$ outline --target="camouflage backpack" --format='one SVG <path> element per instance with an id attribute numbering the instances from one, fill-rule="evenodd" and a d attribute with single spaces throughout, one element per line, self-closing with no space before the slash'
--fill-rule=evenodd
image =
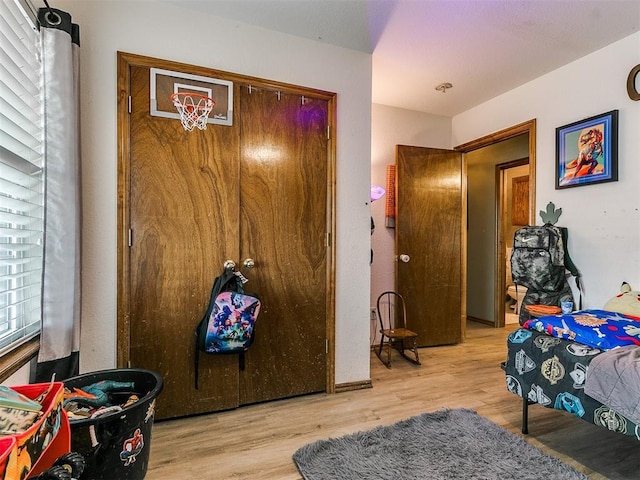
<path id="1" fill-rule="evenodd" d="M 514 284 L 528 287 L 521 305 L 519 319 L 520 324 L 529 319 L 526 305 L 551 305 L 560 306 L 561 302 L 574 300 L 572 290 L 567 280 L 567 271 L 574 276 L 579 293 L 578 309 L 582 308 L 582 289 L 578 270 L 569 255 L 567 248 L 568 230 L 563 227 L 557 227 L 549 223 L 542 226 L 528 226 L 517 230 L 515 234 L 511 259 L 512 275 Z"/>
<path id="2" fill-rule="evenodd" d="M 542 226 L 528 226 L 518 229 L 514 235 L 513 248 L 511 258 L 511 269 L 514 284 L 524 286 L 535 291 L 554 292 L 562 290 L 565 277 L 565 250 L 562 233 L 559 227 L 549 224 Z"/>

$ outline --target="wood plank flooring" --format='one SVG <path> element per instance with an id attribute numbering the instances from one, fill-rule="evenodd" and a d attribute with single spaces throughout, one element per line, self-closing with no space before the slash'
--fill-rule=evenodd
<path id="1" fill-rule="evenodd" d="M 373 388 L 330 395 L 318 394 L 249 406 L 230 411 L 182 419 L 157 422 L 154 426 L 147 480 L 217 479 L 221 480 L 242 479 L 259 480 L 263 479 L 296 480 L 302 479 L 290 457 L 298 448 L 307 443 L 392 423 L 411 416 L 444 408 L 470 408 L 516 434 L 520 434 L 521 400 L 506 390 L 503 372 L 498 364 L 506 359 L 506 336 L 518 326 L 509 324 L 505 329 L 497 329 L 469 321 L 466 344 L 420 349 L 421 366 L 414 366 L 396 354 L 392 356 L 392 369 L 386 369 L 372 352 L 371 359 L 371 373 Z M 534 405 L 529 408 L 529 434 L 525 439 L 547 453 L 561 459 L 594 479 L 640 479 L 640 443 L 633 438 L 609 432 L 564 413 Z"/>

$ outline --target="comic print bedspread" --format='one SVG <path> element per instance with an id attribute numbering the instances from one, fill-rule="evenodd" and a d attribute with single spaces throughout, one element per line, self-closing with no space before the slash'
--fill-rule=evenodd
<path id="1" fill-rule="evenodd" d="M 507 389 L 517 395 L 549 408 L 566 411 L 586 421 L 622 434 L 634 436 L 640 441 L 640 427 L 614 410 L 590 397 L 584 393 L 584 385 L 590 361 L 603 350 L 579 343 L 558 338 L 524 328 L 519 328 L 508 336 L 508 356 L 505 367 Z"/>
<path id="2" fill-rule="evenodd" d="M 600 310 L 583 310 L 569 314 L 550 315 L 529 319 L 523 323 L 523 327 L 532 330 L 545 333 L 554 337 L 571 340 L 603 350 L 608 350 L 618 347 L 630 345 L 640 345 L 640 318 L 610 311 Z"/>

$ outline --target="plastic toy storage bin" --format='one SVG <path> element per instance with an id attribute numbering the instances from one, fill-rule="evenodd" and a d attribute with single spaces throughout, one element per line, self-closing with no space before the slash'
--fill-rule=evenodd
<path id="1" fill-rule="evenodd" d="M 7 436 L 3 437 L 0 437 L 0 478 L 4 479 L 7 478 L 7 468 L 9 460 L 9 456 L 15 447 L 16 443 L 15 437 L 11 436 Z"/>
<path id="2" fill-rule="evenodd" d="M 19 480 L 37 475 L 48 469 L 54 463 L 56 459 L 70 451 L 69 424 L 66 413 L 62 407 L 63 393 L 63 383 L 57 382 L 51 384 L 31 384 L 11 387 L 16 391 L 33 400 L 45 392 L 48 392 L 41 403 L 43 413 L 33 425 L 23 432 L 5 437 L 15 440 L 12 447 L 3 440 L 5 450 L 0 452 L 0 473 L 4 468 L 4 473 L 0 478 L 7 480 Z"/>
<path id="3" fill-rule="evenodd" d="M 130 391 L 120 393 L 114 392 L 110 394 L 114 404 L 124 404 L 129 395 L 133 393 L 139 396 L 139 401 L 119 411 L 92 418 L 70 420 L 71 438 L 71 450 L 80 453 L 86 459 L 86 466 L 81 480 L 143 480 L 147 470 L 151 441 L 151 434 L 155 411 L 155 402 L 163 387 L 162 377 L 153 371 L 137 369 L 115 369 L 92 372 L 65 380 L 64 384 L 68 389 L 80 388 L 105 380 L 134 383 L 134 388 Z"/>

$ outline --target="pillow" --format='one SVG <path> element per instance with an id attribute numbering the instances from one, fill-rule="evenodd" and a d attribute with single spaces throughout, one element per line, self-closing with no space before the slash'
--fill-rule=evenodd
<path id="1" fill-rule="evenodd" d="M 636 291 L 632 289 L 629 283 L 623 281 L 619 293 L 608 301 L 604 306 L 604 310 L 620 313 L 633 316 L 640 317 L 640 291 Z"/>

